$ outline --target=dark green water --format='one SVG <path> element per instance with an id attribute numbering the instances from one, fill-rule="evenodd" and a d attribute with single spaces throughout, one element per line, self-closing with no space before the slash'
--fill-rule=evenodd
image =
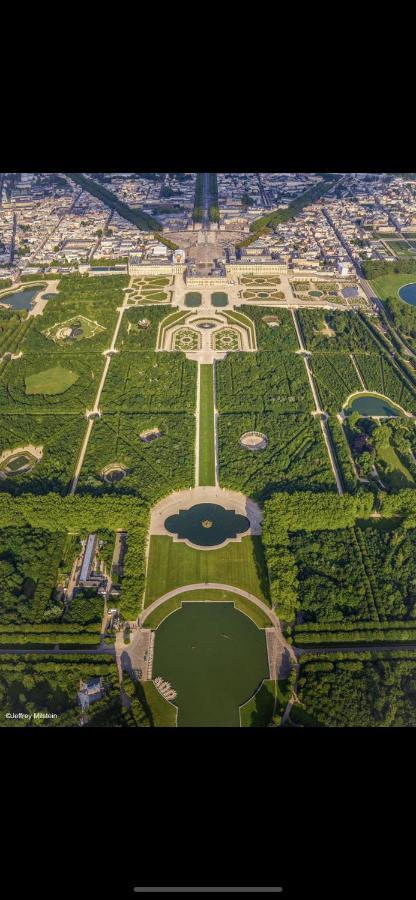
<path id="1" fill-rule="evenodd" d="M 239 707 L 252 696 L 263 679 L 269 677 L 268 657 L 264 630 L 259 629 L 247 616 L 235 609 L 233 603 L 211 602 L 185 602 L 180 610 L 175 611 L 162 622 L 156 633 L 153 668 L 153 677 L 159 676 L 168 681 L 177 692 L 174 702 L 178 707 L 178 726 L 220 727 L 239 726 Z"/>
<path id="2" fill-rule="evenodd" d="M 5 295 L 0 298 L 0 302 L 11 306 L 13 309 L 18 310 L 24 309 L 29 310 L 32 305 L 32 301 L 37 294 L 41 292 L 43 286 L 38 287 L 12 293 L 12 294 Z"/>
<path id="3" fill-rule="evenodd" d="M 399 297 L 405 302 L 411 305 L 416 306 L 416 283 L 410 283 L 400 288 L 399 293 Z"/>
<path id="4" fill-rule="evenodd" d="M 226 509 L 220 505 L 206 503 L 204 504 L 197 504 L 186 510 L 182 510 L 177 514 L 168 517 L 164 523 L 167 530 L 182 539 L 188 539 L 194 544 L 209 547 L 215 546 L 246 531 L 250 525 L 249 519 L 242 515 L 238 514 L 233 510 Z"/>
<path id="5" fill-rule="evenodd" d="M 223 292 L 215 292 L 211 294 L 211 302 L 212 306 L 217 307 L 224 307 L 228 305 L 228 295 Z"/>
<path id="6" fill-rule="evenodd" d="M 192 308 L 201 306 L 202 298 L 201 293 L 197 292 L 188 292 L 185 296 L 185 305 Z"/>
<path id="7" fill-rule="evenodd" d="M 355 411 L 360 413 L 364 416 L 382 416 L 397 417 L 401 414 L 399 409 L 390 404 L 382 398 L 371 395 L 361 395 L 354 399 L 346 411 L 348 415 Z"/>

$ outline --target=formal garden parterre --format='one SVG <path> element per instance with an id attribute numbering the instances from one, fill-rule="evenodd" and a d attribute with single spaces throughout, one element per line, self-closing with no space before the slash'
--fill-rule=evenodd
<path id="1" fill-rule="evenodd" d="M 280 618 L 287 640 L 301 650 L 296 701 L 288 725 L 413 724 L 414 706 L 410 685 L 414 664 L 411 650 L 370 650 L 378 644 L 416 644 L 416 574 L 413 550 L 416 537 L 415 466 L 415 426 L 409 415 L 381 422 L 355 414 L 340 416 L 351 394 L 378 392 L 414 416 L 416 409 L 416 388 L 410 372 L 391 354 L 383 336 L 368 318 L 352 311 L 300 310 L 299 319 L 322 406 L 329 416 L 328 425 L 346 493 L 339 497 L 325 445 L 290 311 L 244 304 L 244 310 L 255 330 L 257 353 L 230 353 L 215 365 L 220 483 L 260 501 L 264 514 L 263 533 L 206 553 L 163 536 L 151 535 L 146 576 L 146 542 L 150 507 L 165 495 L 194 485 L 197 364 L 187 359 L 183 350 L 156 352 L 162 321 L 172 314 L 179 323 L 183 313 L 147 303 L 125 310 L 100 400 L 100 415 L 92 427 L 75 496 L 67 495 L 87 424 L 85 414 L 92 407 L 129 279 L 123 276 L 60 278 L 58 293 L 49 300 L 41 317 L 0 314 L 0 343 L 24 355 L 0 363 L 0 452 L 33 446 L 43 451 L 29 471 L 0 477 L 2 504 L 0 514 L 0 644 L 7 646 L 99 646 L 104 598 L 82 593 L 65 609 L 58 589 L 68 576 L 81 539 L 93 531 L 102 535 L 105 564 L 110 566 L 116 530 L 127 531 L 127 550 L 118 608 L 126 621 L 170 589 L 195 583 L 219 582 L 245 589 L 272 607 Z M 84 669 L 108 679 L 108 690 L 87 723 L 133 726 L 175 725 L 175 715 L 151 684 L 122 680 L 132 705 L 121 707 L 113 657 L 75 657 L 67 659 L 18 657 L 18 666 L 2 656 L 0 682 L 7 709 L 22 710 L 37 706 L 59 712 L 58 724 L 79 724 L 76 695 Z M 289 682 L 274 687 L 274 705 L 268 681 L 242 714 L 241 723 L 258 727 L 280 717 L 290 692 Z M 267 443 L 255 453 L 240 444 L 241 435 L 255 431 L 267 436 Z M 169 285 L 143 284 L 136 289 L 159 293 Z M 123 469 L 122 479 L 104 477 L 115 465 Z M 246 276 L 245 291 L 263 287 Z M 146 443 L 141 436 L 154 430 L 158 437 Z M 343 644 L 370 649 L 341 652 Z M 326 649 L 325 655 L 313 656 L 314 648 Z M 266 287 L 276 291 L 274 279 Z"/>

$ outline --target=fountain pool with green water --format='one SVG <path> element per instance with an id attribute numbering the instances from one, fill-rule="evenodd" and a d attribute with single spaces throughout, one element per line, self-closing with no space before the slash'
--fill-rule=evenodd
<path id="1" fill-rule="evenodd" d="M 348 416 L 353 412 L 357 412 L 366 417 L 397 417 L 401 415 L 401 411 L 390 401 L 382 397 L 370 394 L 356 396 L 351 402 L 345 411 Z"/>
<path id="2" fill-rule="evenodd" d="M 269 670 L 265 631 L 257 627 L 251 619 L 228 602 L 197 602 L 183 602 L 182 607 L 171 614 L 161 623 L 156 632 L 153 666 L 153 677 L 161 676 L 165 680 L 169 681 L 178 694 L 173 703 L 178 707 L 178 726 L 199 727 L 240 727 L 239 707 L 249 700 L 264 679 L 269 678 Z"/>
<path id="3" fill-rule="evenodd" d="M 215 307 L 224 307 L 228 305 L 228 295 L 223 292 L 215 292 L 211 294 L 211 305 Z"/>
<path id="4" fill-rule="evenodd" d="M 188 292 L 185 296 L 185 305 L 189 308 L 193 308 L 201 306 L 202 298 L 201 293 L 197 292 Z"/>

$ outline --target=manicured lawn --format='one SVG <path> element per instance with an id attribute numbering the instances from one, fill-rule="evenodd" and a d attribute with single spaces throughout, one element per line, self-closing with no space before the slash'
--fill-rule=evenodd
<path id="1" fill-rule="evenodd" d="M 143 689 L 147 703 L 150 708 L 154 727 L 176 727 L 177 708 L 164 699 L 155 686 L 152 681 L 145 681 L 140 683 Z"/>
<path id="2" fill-rule="evenodd" d="M 388 465 L 389 471 L 385 473 L 381 467 L 379 469 L 382 482 L 388 487 L 394 490 L 399 490 L 403 488 L 414 486 L 414 480 L 410 472 L 404 465 L 396 451 L 392 446 L 384 446 L 377 449 L 377 460 Z"/>
<path id="3" fill-rule="evenodd" d="M 226 546 L 215 550 L 200 550 L 189 547 L 185 543 L 174 542 L 169 536 L 151 536 L 146 583 L 145 607 L 156 599 L 176 587 L 199 583 L 216 582 L 239 587 L 253 594 L 267 603 L 269 589 L 262 545 L 260 537 L 245 536 L 239 543 L 230 543 Z"/>
<path id="4" fill-rule="evenodd" d="M 242 727 L 266 727 L 271 721 L 273 714 L 277 715 L 281 717 L 289 701 L 291 693 L 291 688 L 287 679 L 280 680 L 276 683 L 274 680 L 266 679 L 257 692 L 245 705 L 240 708 L 240 721 Z"/>
<path id="5" fill-rule="evenodd" d="M 168 600 L 158 608 L 145 620 L 144 627 L 155 630 L 163 620 L 174 611 L 180 608 L 183 602 L 201 601 L 200 602 L 230 601 L 234 603 L 235 608 L 248 615 L 259 628 L 266 628 L 271 626 L 271 622 L 266 614 L 247 599 L 232 592 L 212 589 L 205 589 L 197 591 L 187 591 Z"/>
<path id="6" fill-rule="evenodd" d="M 240 721 L 241 727 L 266 727 L 270 722 L 272 718 L 275 704 L 275 681 L 267 679 L 262 684 L 258 690 L 250 700 L 240 708 Z"/>
<path id="7" fill-rule="evenodd" d="M 214 423 L 214 404 L 213 381 L 213 366 L 209 364 L 202 364 L 200 367 L 200 411 L 199 434 L 199 484 L 203 486 L 215 485 L 215 446 Z"/>
<path id="8" fill-rule="evenodd" d="M 53 395 L 63 393 L 77 381 L 79 377 L 79 373 L 58 366 L 30 375 L 25 378 L 26 395 L 34 394 Z"/>
<path id="9" fill-rule="evenodd" d="M 382 300 L 388 297 L 392 297 L 398 296 L 398 292 L 401 287 L 406 284 L 416 282 L 416 261 L 414 273 L 390 274 L 381 276 L 372 280 L 371 284 L 375 292 Z"/>

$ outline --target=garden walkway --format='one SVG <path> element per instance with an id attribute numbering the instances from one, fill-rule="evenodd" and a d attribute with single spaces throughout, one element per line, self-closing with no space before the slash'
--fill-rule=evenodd
<path id="1" fill-rule="evenodd" d="M 212 486 L 198 486 L 190 489 L 175 492 L 164 498 L 154 506 L 151 512 L 150 528 L 149 535 L 168 535 L 172 537 L 171 533 L 167 531 L 164 525 L 165 520 L 168 516 L 176 514 L 181 510 L 187 509 L 196 504 L 203 503 L 217 503 L 228 509 L 232 509 L 248 518 L 250 522 L 250 529 L 246 534 L 261 535 L 262 512 L 258 504 L 241 493 L 234 491 Z"/>

